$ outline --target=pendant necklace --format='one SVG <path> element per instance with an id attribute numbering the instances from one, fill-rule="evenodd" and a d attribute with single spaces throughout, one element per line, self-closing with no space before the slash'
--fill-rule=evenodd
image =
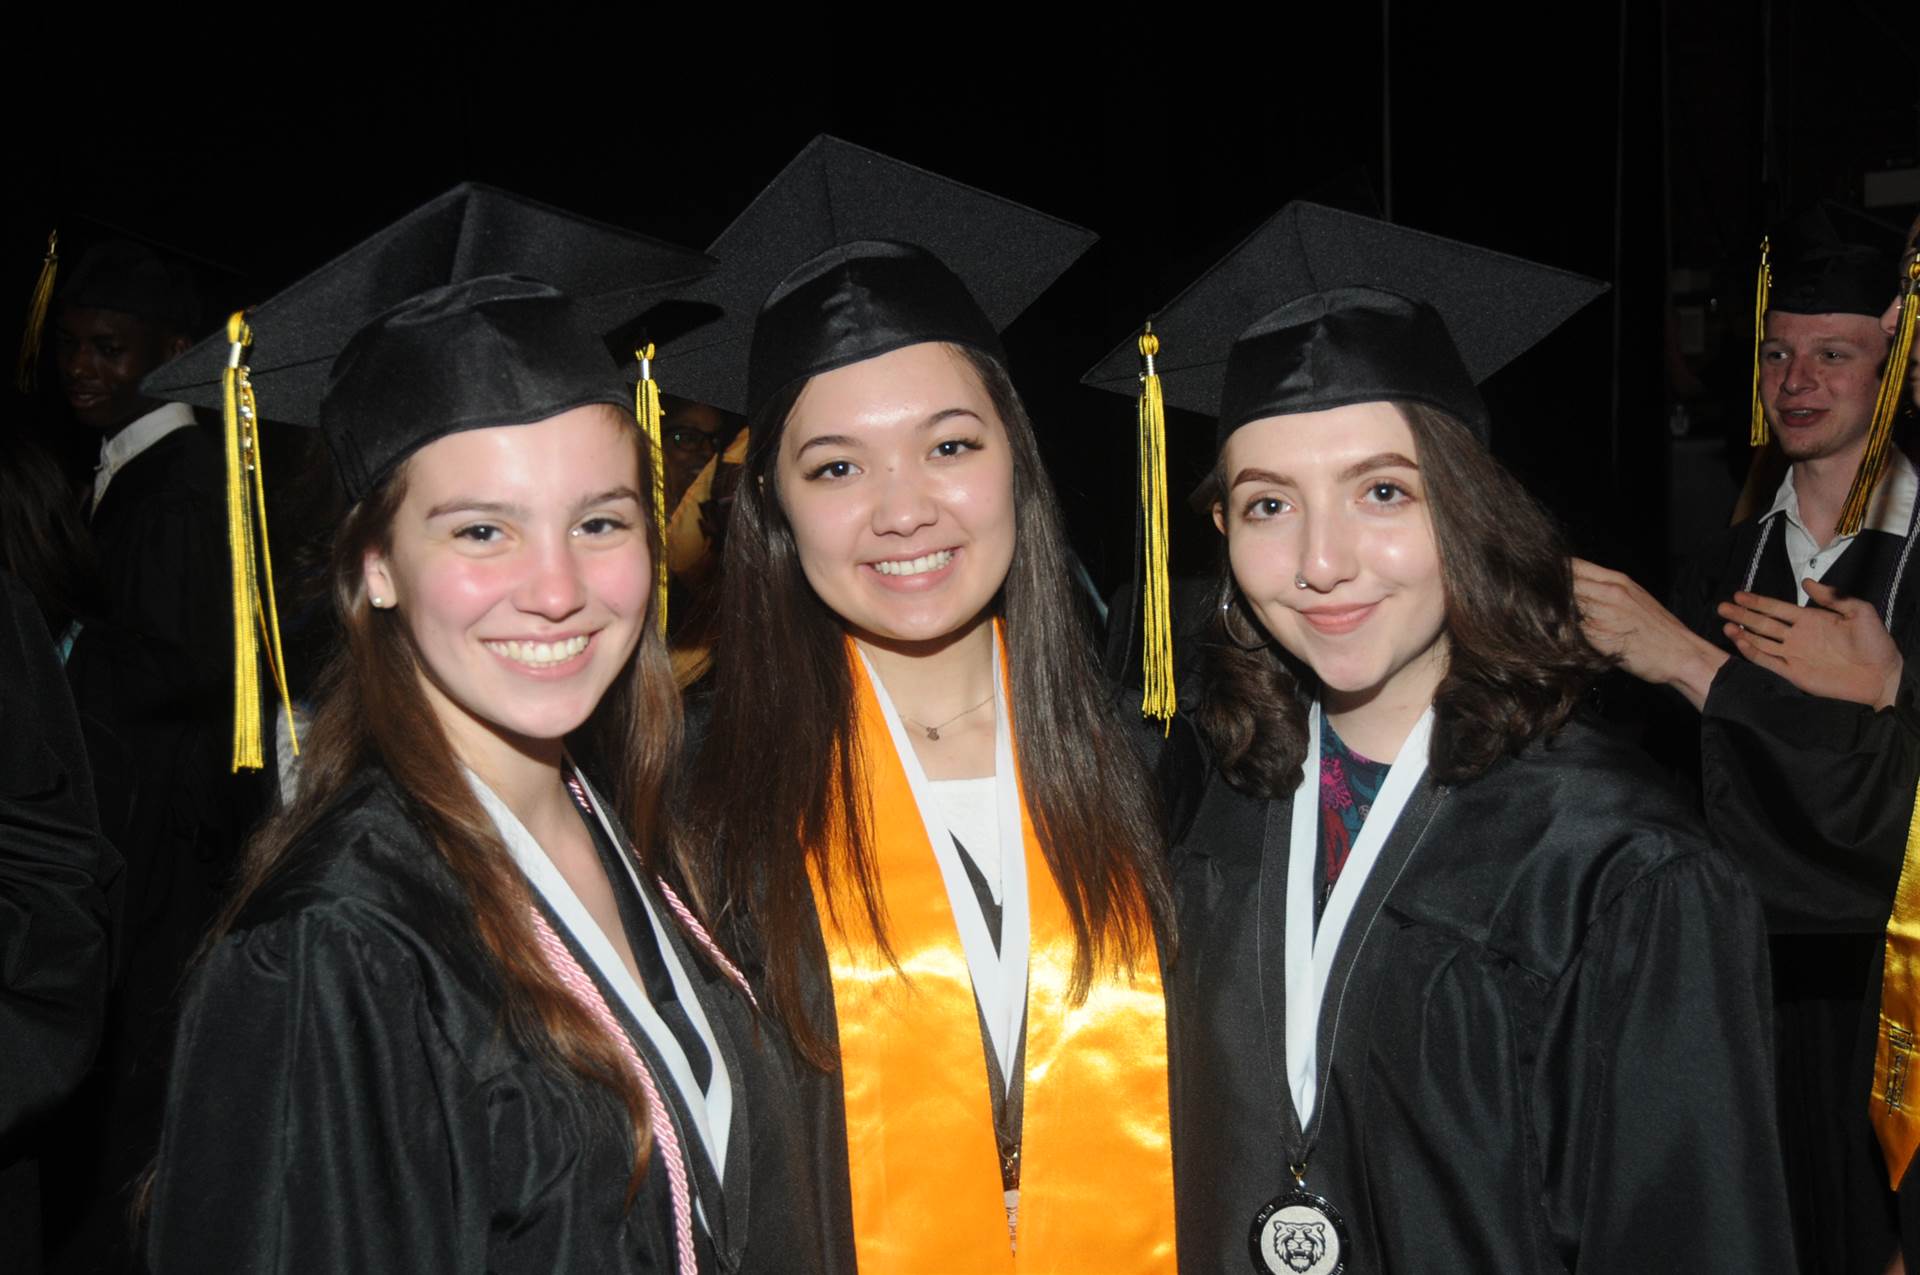
<path id="1" fill-rule="evenodd" d="M 926 725 L 902 713 L 900 715 L 903 721 L 922 731 L 929 741 L 939 741 L 939 730 L 993 702 L 994 695 L 990 693 L 988 697 L 976 704 L 935 725 Z"/>
<path id="2" fill-rule="evenodd" d="M 1268 1027 L 1268 1052 L 1281 1102 L 1282 1155 L 1293 1185 L 1267 1202 L 1254 1216 L 1248 1238 L 1253 1270 L 1261 1275 L 1343 1275 L 1350 1242 L 1344 1218 L 1332 1202 L 1306 1185 L 1307 1168 L 1321 1127 L 1327 1077 L 1320 1075 L 1320 1017 L 1340 945 L 1369 874 L 1426 772 L 1433 716 L 1429 707 L 1403 743 L 1330 895 L 1317 928 L 1312 914 L 1320 812 L 1321 708 L 1316 703 L 1309 712 L 1307 754 L 1293 799 L 1288 839 L 1284 936 L 1284 1027 L 1278 1043 Z M 1256 910 L 1264 921 L 1270 881 L 1263 852 Z M 1326 1043 L 1326 1071 L 1331 1072 L 1338 1013 Z"/>

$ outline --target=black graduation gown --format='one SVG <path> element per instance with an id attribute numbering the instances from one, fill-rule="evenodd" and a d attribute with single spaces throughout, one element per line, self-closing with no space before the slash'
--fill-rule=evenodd
<path id="1" fill-rule="evenodd" d="M 1320 1127 L 1305 1182 L 1343 1213 L 1351 1236 L 1349 1271 L 1779 1271 L 1791 1260 L 1768 1065 L 1767 969 L 1760 912 L 1743 880 L 1707 843 L 1697 818 L 1639 755 L 1577 720 L 1551 746 L 1533 745 L 1467 785 L 1421 784 L 1368 877 L 1341 945 L 1319 1026 Z M 1183 1271 L 1246 1271 L 1252 1219 L 1287 1181 L 1283 926 L 1291 800 L 1250 799 L 1207 772 L 1192 821 L 1174 852 L 1180 952 L 1168 975 L 1178 1229 Z"/>
<path id="2" fill-rule="evenodd" d="M 181 1014 L 146 1251 L 153 1271 L 626 1271 L 676 1268 L 668 1175 L 657 1153 L 631 1209 L 624 1203 L 632 1157 L 625 1115 L 607 1093 L 580 1084 L 517 1046 L 500 1023 L 500 992 L 458 885 L 407 814 L 403 798 L 379 770 L 364 773 L 200 965 Z M 718 1188 L 664 1064 L 608 986 L 601 989 L 653 1071 L 680 1130 L 709 1229 L 695 1222 L 702 1270 L 825 1271 L 808 1212 L 789 1201 L 809 1163 L 796 1121 L 792 1072 L 762 1044 L 746 1002 L 669 929 L 732 1073 L 736 1103 L 724 1192 Z M 655 942 L 625 909 L 631 946 Z"/>
<path id="3" fill-rule="evenodd" d="M 1802 1271 L 1878 1273 L 1896 1238 L 1884 1166 L 1867 1114 L 1880 955 L 1920 768 L 1920 735 L 1910 706 L 1881 711 L 1806 694 L 1735 653 L 1715 678 L 1700 716 L 1701 790 L 1708 823 L 1717 842 L 1746 869 L 1767 910 L 1772 939 L 1781 1128 Z M 1797 597 L 1779 518 L 1741 523 L 1701 554 L 1681 583 L 1680 617 L 1699 633 L 1730 651 L 1713 607 L 1741 588 L 1790 601 Z M 1912 669 L 1920 652 L 1920 575 L 1906 575 L 1904 537 L 1866 530 L 1828 567 L 1825 583 L 1877 606 Z"/>
<path id="4" fill-rule="evenodd" d="M 111 892 L 118 882 L 121 858 L 99 831 L 90 772 L 78 722 L 50 635 L 31 596 L 13 577 L 0 571 L 0 1246 L 10 1270 L 34 1272 L 40 1269 L 40 1139 L 49 1132 L 44 1119 L 84 1076 L 100 1040 L 111 967 L 113 924 Z"/>
<path id="5" fill-rule="evenodd" d="M 166 1053 L 182 975 L 224 892 L 240 847 L 265 803 L 265 776 L 231 774 L 232 649 L 230 579 L 224 510 L 224 466 L 214 428 L 203 420 L 162 437 L 118 471 L 88 523 L 97 549 L 104 617 L 83 626 L 65 666 L 85 728 L 104 809 L 118 810 L 126 872 L 122 977 L 111 1003 L 100 1069 L 74 1104 L 70 1141 L 48 1173 L 61 1181 L 49 1230 L 66 1270 L 125 1269 L 131 1260 L 127 1187 L 154 1155 L 163 1096 Z"/>

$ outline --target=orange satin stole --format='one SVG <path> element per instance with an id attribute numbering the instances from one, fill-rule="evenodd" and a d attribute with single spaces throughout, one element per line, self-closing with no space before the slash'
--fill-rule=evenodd
<path id="1" fill-rule="evenodd" d="M 985 1061 L 971 978 L 944 884 L 910 786 L 862 663 L 851 647 L 859 732 L 871 805 L 870 829 L 897 968 L 882 954 L 856 898 L 841 897 L 836 926 L 817 878 L 813 885 L 826 943 L 837 1018 L 857 1258 L 866 1275 L 920 1272 L 1171 1272 L 1176 1268 L 1164 1002 L 1158 968 L 1102 972 L 1082 1004 L 1069 1002 L 1074 933 L 1022 798 L 1021 815 L 1031 925 L 1021 1183 L 1016 1255 L 1009 1246 Z"/>

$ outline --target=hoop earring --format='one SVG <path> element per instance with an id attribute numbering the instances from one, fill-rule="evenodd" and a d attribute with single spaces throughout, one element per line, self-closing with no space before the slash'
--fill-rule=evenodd
<path id="1" fill-rule="evenodd" d="M 1239 610 L 1237 594 L 1232 594 L 1221 601 L 1220 606 L 1222 630 L 1230 643 L 1242 651 L 1256 651 L 1266 647 L 1268 639 L 1263 635 L 1248 641 L 1232 632 L 1232 621 Z"/>

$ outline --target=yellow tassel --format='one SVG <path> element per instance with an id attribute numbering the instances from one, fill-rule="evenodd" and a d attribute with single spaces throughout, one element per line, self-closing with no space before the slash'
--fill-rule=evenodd
<path id="1" fill-rule="evenodd" d="M 1840 535 L 1856 535 L 1863 526 L 1870 499 L 1889 459 L 1893 421 L 1899 409 L 1907 377 L 1909 361 L 1915 338 L 1916 312 L 1920 310 L 1920 258 L 1909 264 L 1898 318 L 1867 438 L 1865 450 L 1840 515 L 1838 530 Z"/>
<path id="2" fill-rule="evenodd" d="M 16 386 L 22 394 L 29 393 L 34 389 L 43 342 L 44 327 L 50 309 L 58 267 L 57 230 L 49 234 L 48 245 L 30 301 L 16 371 Z"/>
<path id="3" fill-rule="evenodd" d="M 234 717 L 231 766 L 234 771 L 263 768 L 264 744 L 259 665 L 260 646 L 264 642 L 275 683 L 285 710 L 294 754 L 299 752 L 288 689 L 273 586 L 258 432 L 257 406 L 244 357 L 253 339 L 242 310 L 228 318 L 229 362 L 223 376 L 223 407 L 234 654 Z M 256 560 L 256 515 L 259 556 Z"/>
<path id="4" fill-rule="evenodd" d="M 1771 279 L 1770 256 L 1770 239 L 1763 236 L 1760 261 L 1756 282 L 1756 297 L 1754 315 L 1753 361 L 1750 412 L 1750 447 L 1761 447 L 1769 440 L 1769 431 L 1760 395 L 1761 347 L 1764 341 L 1765 317 L 1769 301 Z"/>
<path id="5" fill-rule="evenodd" d="M 634 352 L 639 365 L 635 413 L 649 443 L 652 474 L 652 503 L 659 547 L 655 562 L 656 584 L 656 606 L 659 629 L 663 639 L 667 631 L 668 573 L 666 558 L 667 519 L 661 399 L 658 385 L 652 376 L 651 365 L 655 355 L 655 344 L 649 343 Z"/>
<path id="6" fill-rule="evenodd" d="M 1144 519 L 1145 573 L 1142 604 L 1143 644 L 1143 716 L 1160 720 L 1167 730 L 1178 705 L 1175 689 L 1170 606 L 1169 539 L 1164 404 L 1161 384 L 1154 361 L 1160 347 L 1149 322 L 1138 343 L 1144 366 L 1138 416 L 1140 491 Z"/>

